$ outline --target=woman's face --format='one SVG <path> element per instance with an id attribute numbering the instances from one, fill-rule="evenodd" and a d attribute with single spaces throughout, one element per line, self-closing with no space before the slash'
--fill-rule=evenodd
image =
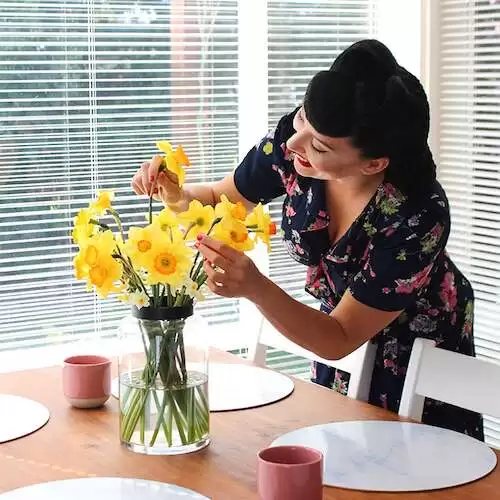
<path id="1" fill-rule="evenodd" d="M 361 151 L 353 146 L 348 138 L 335 138 L 319 134 L 306 119 L 303 106 L 294 117 L 293 125 L 296 132 L 287 142 L 286 146 L 294 155 L 294 166 L 298 173 L 305 177 L 311 177 L 326 180 L 337 180 L 355 176 L 364 175 L 371 160 L 362 157 Z"/>

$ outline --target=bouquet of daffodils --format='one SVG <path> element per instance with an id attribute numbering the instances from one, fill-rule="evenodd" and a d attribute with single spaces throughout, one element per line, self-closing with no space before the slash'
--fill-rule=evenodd
<path id="1" fill-rule="evenodd" d="M 131 227 L 125 234 L 120 216 L 112 206 L 113 192 L 104 191 L 75 217 L 73 239 L 80 249 L 74 259 L 75 278 L 87 281 L 88 288 L 104 298 L 111 294 L 137 308 L 171 308 L 192 306 L 194 301 L 202 299 L 207 276 L 203 268 L 203 259 L 195 249 L 194 241 L 200 232 L 243 252 L 253 249 L 258 239 L 269 246 L 270 238 L 277 230 L 260 203 L 250 214 L 241 202 L 232 203 L 224 195 L 216 206 L 204 206 L 198 201 L 191 201 L 187 211 L 177 214 L 166 207 L 154 214 L 152 193 L 144 227 Z M 145 434 L 144 423 L 149 390 L 159 386 L 181 388 L 188 383 L 184 355 L 182 321 L 164 328 L 153 321 L 141 321 L 141 326 L 146 362 L 136 389 L 128 391 L 120 405 L 122 409 L 121 434 L 123 441 L 129 441 L 139 425 L 140 439 L 144 445 Z M 172 421 L 176 426 L 183 444 L 188 444 L 203 434 L 203 425 L 199 422 L 205 418 L 208 426 L 208 405 L 200 393 L 198 424 L 187 418 L 194 411 L 186 406 L 187 399 L 178 389 L 175 396 L 165 397 L 160 403 L 153 389 L 158 418 L 158 422 L 148 442 L 152 446 L 162 428 L 167 442 L 172 442 Z M 160 171 L 169 170 L 177 176 L 180 186 L 183 182 L 189 161 L 182 147 L 173 148 L 167 141 L 156 144 L 164 153 Z"/>
<path id="2" fill-rule="evenodd" d="M 74 221 L 73 239 L 80 249 L 74 260 L 75 278 L 86 280 L 89 288 L 94 290 L 104 299 L 111 293 L 116 293 L 119 299 L 138 307 L 170 307 L 181 306 L 202 298 L 206 278 L 199 252 L 195 252 L 193 243 L 198 233 L 204 233 L 240 251 L 247 251 L 253 249 L 257 240 L 261 240 L 269 247 L 270 238 L 276 231 L 276 227 L 260 203 L 250 214 L 241 202 L 232 203 L 223 195 L 216 207 L 206 206 L 195 200 L 190 203 L 187 211 L 176 214 L 167 207 L 155 215 L 151 195 L 147 219 L 149 223 L 143 227 L 131 227 L 125 236 L 119 214 L 112 206 L 113 192 L 103 191 L 85 208 L 80 211 Z M 184 166 L 189 166 L 189 161 L 182 148 L 173 149 L 168 142 L 163 141 L 157 144 L 166 153 L 160 170 L 167 169 L 176 174 L 181 185 L 184 178 Z M 112 217 L 118 232 L 113 232 L 108 221 L 103 221 L 104 216 Z"/>

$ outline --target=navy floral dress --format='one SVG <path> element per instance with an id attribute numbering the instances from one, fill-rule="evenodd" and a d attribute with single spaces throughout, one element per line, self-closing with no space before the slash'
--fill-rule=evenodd
<path id="1" fill-rule="evenodd" d="M 441 348 L 474 356 L 473 327 L 473 291 L 470 284 L 453 263 L 445 250 L 450 228 L 449 208 L 445 193 L 437 181 L 430 192 L 417 201 L 410 201 L 392 184 L 384 181 L 364 210 L 341 239 L 331 246 L 328 234 L 329 219 L 325 196 L 324 181 L 300 176 L 295 170 L 285 145 L 293 132 L 293 113 L 283 117 L 276 128 L 248 153 L 235 172 L 235 183 L 240 193 L 249 201 L 266 203 L 285 194 L 281 226 L 285 244 L 291 257 L 308 267 L 305 290 L 321 301 L 321 309 L 327 313 L 331 312 L 347 290 L 361 303 L 385 311 L 404 311 L 397 319 L 374 337 L 377 351 L 369 398 L 369 402 L 397 413 L 414 338 L 419 337 L 434 339 Z M 481 415 L 427 398 L 422 422 L 455 430 L 484 440 Z M 320 363 L 313 363 L 313 382 L 346 392 L 347 375 Z"/>

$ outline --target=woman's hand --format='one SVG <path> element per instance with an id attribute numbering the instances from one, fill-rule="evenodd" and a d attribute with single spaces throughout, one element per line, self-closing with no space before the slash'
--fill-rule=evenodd
<path id="1" fill-rule="evenodd" d="M 204 264 L 204 269 L 208 277 L 207 281 L 207 285 L 211 291 L 218 295 L 226 297 L 243 297 L 252 301 L 254 297 L 264 293 L 266 278 L 262 275 L 253 262 L 247 255 L 205 235 L 200 235 L 196 246 L 205 259 Z"/>
<path id="2" fill-rule="evenodd" d="M 189 202 L 188 197 L 184 189 L 179 187 L 176 175 L 167 170 L 159 172 L 160 167 L 162 163 L 162 157 L 157 155 L 152 158 L 151 162 L 146 162 L 142 164 L 141 168 L 137 171 L 132 180 L 132 187 L 136 194 L 141 195 L 151 196 L 151 194 L 166 205 L 172 208 L 186 209 Z"/>

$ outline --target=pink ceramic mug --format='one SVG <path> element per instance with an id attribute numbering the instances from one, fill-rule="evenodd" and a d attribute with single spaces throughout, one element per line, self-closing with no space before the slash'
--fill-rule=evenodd
<path id="1" fill-rule="evenodd" d="M 63 375 L 63 391 L 66 398 L 71 405 L 78 408 L 94 408 L 102 406 L 110 397 L 111 389 L 111 361 L 106 357 L 94 355 L 81 355 L 70 357 L 64 360 Z"/>
<path id="2" fill-rule="evenodd" d="M 258 456 L 258 491 L 260 500 L 321 500 L 323 491 L 322 477 L 323 473 L 323 456 L 320 451 L 302 446 L 277 446 L 262 450 Z"/>

